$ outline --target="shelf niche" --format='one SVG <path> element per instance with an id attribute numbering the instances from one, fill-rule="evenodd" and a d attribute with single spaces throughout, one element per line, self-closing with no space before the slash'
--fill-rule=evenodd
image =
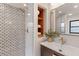
<path id="1" fill-rule="evenodd" d="M 38 27 L 38 34 L 39 32 L 42 34 L 39 35 L 39 33 L 38 36 L 42 36 L 43 36 L 44 30 L 44 9 L 39 7 L 38 8 L 39 13 L 38 18 L 38 25 L 42 26 L 39 28 Z"/>

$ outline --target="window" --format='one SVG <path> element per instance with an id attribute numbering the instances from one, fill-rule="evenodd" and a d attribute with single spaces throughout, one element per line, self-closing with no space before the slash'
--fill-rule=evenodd
<path id="1" fill-rule="evenodd" d="M 70 21 L 70 25 L 69 32 L 72 33 L 79 34 L 79 20 L 72 20 L 74 21 Z"/>

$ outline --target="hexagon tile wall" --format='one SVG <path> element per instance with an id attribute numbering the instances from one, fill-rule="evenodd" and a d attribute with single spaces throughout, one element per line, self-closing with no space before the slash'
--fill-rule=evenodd
<path id="1" fill-rule="evenodd" d="M 25 54 L 25 36 L 24 38 L 25 34 L 25 22 L 24 17 L 25 19 L 24 14 L 24 13 L 21 9 L 13 7 L 7 4 L 0 4 L 0 55 L 3 56 L 24 56 Z"/>

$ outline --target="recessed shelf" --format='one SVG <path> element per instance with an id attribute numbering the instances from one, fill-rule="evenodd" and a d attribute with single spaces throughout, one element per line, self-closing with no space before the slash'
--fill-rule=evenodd
<path id="1" fill-rule="evenodd" d="M 38 8 L 39 12 L 38 19 L 38 36 L 43 36 L 43 31 L 44 33 L 43 29 L 44 30 L 43 26 L 44 27 L 43 23 L 44 25 L 43 21 L 44 23 L 44 17 L 43 19 L 44 15 L 43 12 L 44 14 L 44 9 L 43 9 L 39 7 Z"/>
<path id="2" fill-rule="evenodd" d="M 41 35 L 41 32 L 38 32 L 38 35 Z"/>
<path id="3" fill-rule="evenodd" d="M 42 20 L 44 18 L 38 17 L 39 20 Z"/>

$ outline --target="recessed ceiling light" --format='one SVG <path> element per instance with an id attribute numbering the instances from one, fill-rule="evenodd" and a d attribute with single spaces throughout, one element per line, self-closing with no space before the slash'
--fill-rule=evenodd
<path id="1" fill-rule="evenodd" d="M 78 8 L 78 5 L 74 5 L 74 8 Z"/>
<path id="2" fill-rule="evenodd" d="M 26 4 L 23 5 L 26 6 Z"/>
<path id="3" fill-rule="evenodd" d="M 71 16 L 73 14 L 69 13 L 68 15 Z"/>
<path id="4" fill-rule="evenodd" d="M 62 13 L 60 10 L 59 13 Z"/>
<path id="5" fill-rule="evenodd" d="M 30 16 L 32 14 L 28 13 L 27 15 Z"/>

